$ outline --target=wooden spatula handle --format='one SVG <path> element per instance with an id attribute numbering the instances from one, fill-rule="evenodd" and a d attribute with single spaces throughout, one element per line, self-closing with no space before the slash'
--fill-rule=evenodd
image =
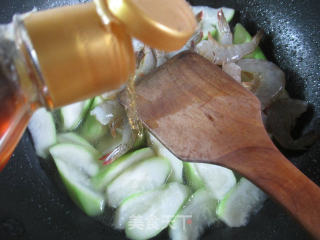
<path id="1" fill-rule="evenodd" d="M 256 184 L 267 192 L 272 197 L 286 208 L 316 239 L 320 239 L 320 188 L 303 174 L 277 150 L 270 141 L 270 147 L 260 148 L 245 148 L 233 153 L 229 153 L 223 160 L 224 165 L 230 168 L 235 167 L 239 173 L 245 176 L 249 179 L 253 179 Z"/>

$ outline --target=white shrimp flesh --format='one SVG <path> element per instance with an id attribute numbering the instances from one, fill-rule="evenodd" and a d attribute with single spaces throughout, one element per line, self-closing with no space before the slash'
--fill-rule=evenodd
<path id="1" fill-rule="evenodd" d="M 222 70 L 225 72 L 234 79 L 238 82 L 241 83 L 241 67 L 235 63 L 229 62 L 231 63 L 223 64 L 222 66 Z"/>
<path id="2" fill-rule="evenodd" d="M 208 36 L 208 40 L 204 40 L 199 43 L 196 47 L 196 52 L 203 56 L 212 62 L 216 64 L 221 65 L 231 62 L 235 62 L 239 60 L 244 56 L 254 51 L 259 44 L 260 41 L 263 36 L 263 31 L 260 30 L 252 39 L 250 42 L 239 44 L 228 44 L 226 45 L 218 43 L 216 40 L 212 38 L 210 34 Z"/>
<path id="3" fill-rule="evenodd" d="M 269 106 L 272 102 L 282 91 L 285 87 L 285 75 L 283 71 L 279 67 L 273 63 L 265 60 L 251 59 L 242 59 L 237 62 L 237 66 L 240 66 L 242 73 L 242 84 L 249 86 L 249 90 L 251 90 L 259 99 L 261 103 L 262 110 Z"/>
<path id="4" fill-rule="evenodd" d="M 100 159 L 104 161 L 104 164 L 108 164 L 112 162 L 116 159 L 124 154 L 131 149 L 134 145 L 136 139 L 130 126 L 128 118 L 124 109 L 117 100 L 106 100 L 91 111 L 90 114 L 95 116 L 98 121 L 103 125 L 109 125 L 112 137 L 114 137 L 118 134 L 116 130 L 121 129 L 122 135 L 121 143 L 117 146 L 110 152 L 105 152 Z"/>
<path id="5" fill-rule="evenodd" d="M 145 45 L 140 51 L 136 53 L 136 65 L 137 63 L 136 70 L 136 75 L 137 79 L 149 73 L 156 67 L 157 61 L 154 53 L 151 48 Z"/>
<path id="6" fill-rule="evenodd" d="M 166 57 L 169 59 L 178 54 L 181 52 L 188 50 L 193 51 L 195 51 L 196 46 L 200 43 L 203 37 L 203 32 L 201 30 L 197 30 L 187 42 L 181 49 L 176 51 L 167 53 Z"/>

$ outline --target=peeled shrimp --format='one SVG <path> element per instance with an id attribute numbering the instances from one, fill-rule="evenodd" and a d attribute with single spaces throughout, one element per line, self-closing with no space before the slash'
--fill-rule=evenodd
<path id="1" fill-rule="evenodd" d="M 198 24 L 198 27 L 201 27 L 200 24 L 203 19 L 204 13 L 202 9 L 201 11 L 200 11 L 196 14 L 195 15 L 196 20 Z"/>
<path id="2" fill-rule="evenodd" d="M 147 74 L 153 70 L 156 67 L 157 61 L 155 56 L 154 53 L 150 47 L 146 46 L 144 46 L 136 55 L 137 64 L 136 69 L 136 73 L 137 79 Z"/>
<path id="3" fill-rule="evenodd" d="M 122 138 L 120 143 L 110 152 L 107 152 L 99 159 L 104 160 L 104 164 L 108 164 L 119 157 L 124 154 L 132 148 L 135 142 L 135 137 L 130 125 L 129 120 L 124 109 L 117 100 L 107 100 L 93 109 L 90 114 L 95 116 L 98 121 L 103 125 L 110 125 L 111 134 L 114 138 L 118 134 L 116 130 L 122 130 L 121 138 Z"/>
<path id="4" fill-rule="evenodd" d="M 189 50 L 194 51 L 197 44 L 202 40 L 203 36 L 203 33 L 199 28 L 186 43 L 182 48 L 176 51 L 170 52 L 166 52 L 155 49 L 153 49 L 154 54 L 156 61 L 156 67 L 160 66 L 174 56 L 178 54 L 183 51 Z"/>
<path id="5" fill-rule="evenodd" d="M 228 44 L 228 45 L 232 44 L 232 42 L 233 36 L 228 23 L 226 19 L 222 10 L 223 9 L 220 9 L 217 14 L 218 22 L 217 26 L 219 42 L 222 44 Z"/>
<path id="6" fill-rule="evenodd" d="M 157 62 L 156 57 L 153 51 L 150 47 L 145 45 L 145 44 L 138 40 L 133 38 L 132 43 L 134 51 L 136 58 L 136 74 L 137 78 L 135 79 L 138 79 L 144 75 L 148 74 L 148 73 L 156 67 Z"/>
<path id="7" fill-rule="evenodd" d="M 230 62 L 230 63 L 225 64 L 222 66 L 222 70 L 225 72 L 234 79 L 238 82 L 241 83 L 241 67 L 234 63 Z"/>
<path id="8" fill-rule="evenodd" d="M 117 100 L 107 100 L 95 107 L 90 113 L 90 115 L 95 116 L 96 119 L 103 125 L 108 125 L 120 119 L 125 115 L 125 111 L 124 109 Z"/>
<path id="9" fill-rule="evenodd" d="M 181 49 L 177 51 L 167 53 L 167 58 L 171 58 L 179 53 L 183 51 L 189 50 L 191 51 L 195 51 L 195 47 L 200 43 L 203 37 L 203 32 L 199 30 L 197 30 L 193 35 Z"/>
<path id="10" fill-rule="evenodd" d="M 260 99 L 262 109 L 264 109 L 271 104 L 274 99 L 278 96 L 285 86 L 285 75 L 283 71 L 279 67 L 273 63 L 265 60 L 249 59 L 242 59 L 236 63 L 241 67 L 242 73 L 250 73 L 254 76 L 255 86 L 250 90 Z"/>
<path id="11" fill-rule="evenodd" d="M 258 45 L 263 35 L 263 31 L 259 31 L 252 39 L 250 42 L 240 44 L 228 45 L 224 45 L 219 43 L 214 39 L 213 39 L 209 33 L 208 40 L 204 40 L 198 44 L 195 51 L 209 60 L 216 64 L 221 65 L 231 62 L 235 62 L 239 60 L 244 56 L 254 51 Z"/>
<path id="12" fill-rule="evenodd" d="M 206 39 L 207 35 L 205 35 L 209 32 L 211 32 L 215 31 L 216 27 L 212 23 L 212 22 L 216 22 L 216 18 L 215 20 L 216 15 L 211 8 L 207 7 L 202 7 L 196 6 L 198 7 L 193 7 L 193 11 L 195 15 L 198 25 L 197 30 L 201 31 L 205 34 L 204 36 Z"/>
<path id="13" fill-rule="evenodd" d="M 165 63 L 169 58 L 167 55 L 168 55 L 168 53 L 164 51 L 155 49 L 152 49 L 153 52 L 156 60 L 156 67 L 158 67 Z"/>
<path id="14" fill-rule="evenodd" d="M 114 148 L 111 152 L 104 153 L 104 155 L 99 159 L 104 161 L 104 165 L 105 165 L 109 164 L 129 151 L 134 145 L 136 138 L 135 138 L 132 130 L 127 117 L 124 117 L 123 119 L 122 132 L 122 136 L 121 143 Z"/>
<path id="15" fill-rule="evenodd" d="M 203 37 L 203 32 L 201 30 L 197 30 L 199 31 L 196 31 L 193 35 L 187 42 L 181 50 L 194 50 L 196 45 L 200 43 Z"/>
<path id="16" fill-rule="evenodd" d="M 134 52 L 136 53 L 142 50 L 144 46 L 144 42 L 143 44 L 140 40 L 133 38 L 132 39 L 132 43 Z"/>
<path id="17" fill-rule="evenodd" d="M 296 120 L 303 113 L 307 110 L 308 104 L 301 100 L 286 98 L 282 98 L 273 103 L 267 110 L 267 116 L 266 127 L 267 129 L 281 146 L 287 149 L 296 150 L 305 150 L 307 147 L 312 145 L 319 137 L 315 132 L 310 132 L 300 137 L 301 138 L 294 139 L 291 134 L 292 129 L 295 127 Z"/>

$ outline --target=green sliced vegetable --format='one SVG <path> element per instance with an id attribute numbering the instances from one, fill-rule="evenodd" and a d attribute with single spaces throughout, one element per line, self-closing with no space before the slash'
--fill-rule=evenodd
<path id="1" fill-rule="evenodd" d="M 91 151 L 97 156 L 99 155 L 99 153 L 87 140 L 83 138 L 79 135 L 76 133 L 72 132 L 69 132 L 65 133 L 61 133 L 57 135 L 57 142 L 60 143 L 73 143 L 79 145 L 81 145 L 87 148 Z"/>
<path id="2" fill-rule="evenodd" d="M 201 188 L 206 187 L 208 191 L 210 191 L 213 197 L 219 200 L 223 198 L 226 193 L 236 184 L 236 179 L 232 171 L 228 169 L 219 166 L 201 163 L 189 163 L 185 162 L 183 168 L 183 174 L 185 182 L 195 191 Z"/>
<path id="3" fill-rule="evenodd" d="M 125 228 L 125 231 L 128 238 L 136 240 L 142 240 L 151 238 L 155 236 L 168 226 L 171 220 L 176 214 L 188 197 L 191 191 L 185 186 L 181 184 L 173 182 L 167 185 L 161 193 L 159 193 L 157 198 L 153 199 L 150 206 L 141 213 L 135 214 L 130 216 Z"/>
<path id="4" fill-rule="evenodd" d="M 56 128 L 55 126 L 53 117 L 51 112 L 48 112 L 45 108 L 41 108 L 35 112 L 31 118 L 29 123 L 28 128 L 31 134 L 36 152 L 37 155 L 43 158 L 47 158 L 49 154 L 49 147 L 50 147 L 57 142 L 56 133 Z"/>
<path id="5" fill-rule="evenodd" d="M 186 162 L 184 162 L 183 165 L 183 177 L 185 182 L 191 187 L 193 191 L 195 191 L 205 186 L 201 176 L 199 174 L 195 166 L 196 163 Z"/>
<path id="6" fill-rule="evenodd" d="M 94 108 L 103 102 L 105 100 L 100 96 L 96 96 L 92 101 L 92 103 L 90 109 L 93 109 Z"/>
<path id="7" fill-rule="evenodd" d="M 257 187 L 245 178 L 241 178 L 239 182 L 224 198 L 219 204 L 217 208 L 217 213 L 218 217 L 230 227 L 236 227 L 245 226 L 247 223 L 251 214 L 257 212 L 261 208 L 263 203 L 267 196 Z"/>
<path id="8" fill-rule="evenodd" d="M 173 171 L 170 177 L 169 181 L 174 181 L 178 182 L 183 183 L 183 179 L 182 175 L 183 169 L 183 162 L 174 155 L 157 139 L 150 133 L 148 133 L 148 138 L 149 146 L 151 146 L 154 150 L 157 155 L 167 159 L 170 163 Z"/>
<path id="9" fill-rule="evenodd" d="M 74 103 L 61 108 L 60 110 L 61 118 L 63 129 L 65 131 L 72 130 L 76 129 L 84 118 L 88 111 L 92 101 L 91 99 L 87 99 L 87 100 L 79 102 Z"/>
<path id="10" fill-rule="evenodd" d="M 92 178 L 92 182 L 95 187 L 100 190 L 102 190 L 113 180 L 123 172 L 129 167 L 138 162 L 154 156 L 155 155 L 152 149 L 150 148 L 142 148 L 144 149 L 137 150 L 133 152 L 126 154 L 121 157 L 113 162 L 109 165 L 105 166 L 97 175 Z"/>
<path id="11" fill-rule="evenodd" d="M 205 230 L 208 227 L 217 221 L 216 212 L 217 200 L 213 199 L 210 193 L 205 189 L 198 189 L 189 199 L 183 207 L 177 214 L 173 220 L 169 230 L 169 235 L 172 240 L 180 240 L 184 239 L 193 240 L 197 240 Z"/>
<path id="12" fill-rule="evenodd" d="M 159 187 L 161 188 L 140 193 L 134 194 L 125 199 L 117 209 L 115 213 L 114 223 L 114 227 L 117 229 L 125 229 L 125 227 L 130 218 L 130 217 L 142 214 L 144 212 L 154 204 L 154 202 L 159 196 L 164 187 Z"/>
<path id="13" fill-rule="evenodd" d="M 98 105 L 104 101 L 101 97 L 95 97 L 92 102 L 89 112 L 88 116 L 85 119 L 83 123 L 80 128 L 80 135 L 83 137 L 92 144 L 97 145 L 104 136 L 110 136 L 109 131 L 109 127 L 110 126 L 101 124 L 96 118 L 96 117 L 90 114 L 91 109 L 92 110 Z"/>
<path id="14" fill-rule="evenodd" d="M 61 143 L 51 147 L 49 151 L 54 159 L 58 159 L 62 160 L 66 162 L 72 166 L 80 169 L 87 175 L 91 177 L 97 174 L 99 170 L 99 163 L 97 159 L 98 156 L 96 155 L 86 147 L 79 145 L 71 143 Z"/>
<path id="15" fill-rule="evenodd" d="M 210 164 L 200 163 L 196 163 L 195 167 L 202 179 L 206 188 L 210 191 L 213 197 L 219 200 L 221 200 L 224 196 L 236 183 L 236 179 L 232 171 L 226 168 Z"/>
<path id="16" fill-rule="evenodd" d="M 87 215 L 92 216 L 96 216 L 102 213 L 104 209 L 105 204 L 104 195 L 98 192 L 95 192 L 89 184 L 89 179 L 86 180 L 87 183 L 85 183 L 83 173 L 72 166 L 63 160 L 56 158 L 54 160 L 58 170 L 61 178 L 64 183 L 69 194 L 72 199 Z"/>
<path id="17" fill-rule="evenodd" d="M 105 136 L 110 136 L 109 130 L 109 126 L 107 125 L 102 125 L 96 118 L 96 117 L 89 114 L 88 114 L 80 128 L 80 135 L 83 137 L 92 144 L 95 145 L 97 145 L 101 139 L 102 138 Z"/>
<path id="18" fill-rule="evenodd" d="M 104 197 L 102 193 L 94 191 L 90 181 L 91 176 L 97 173 L 99 167 L 96 161 L 96 157 L 86 146 L 69 143 L 61 143 L 50 148 L 50 152 L 58 169 L 60 176 L 65 185 L 70 196 L 81 209 L 89 216 L 95 216 L 101 214 L 103 211 L 105 203 Z"/>
<path id="19" fill-rule="evenodd" d="M 87 140 L 83 138 L 79 135 L 74 132 L 68 132 L 64 133 L 61 133 L 57 135 L 57 139 L 59 143 L 72 143 L 80 145 L 87 147 L 92 147 L 92 146 Z"/>
<path id="20" fill-rule="evenodd" d="M 144 160 L 138 163 L 126 170 L 112 181 L 106 188 L 106 196 L 108 205 L 114 208 L 119 206 L 122 201 L 129 196 L 136 193 L 151 190 L 156 188 L 160 186 L 165 183 L 171 173 L 171 169 L 170 165 L 167 160 L 159 157 L 152 157 L 152 158 Z"/>
<path id="21" fill-rule="evenodd" d="M 239 44 L 251 41 L 252 37 L 243 26 L 239 23 L 238 22 L 234 28 L 233 44 Z M 260 47 L 258 46 L 255 50 L 255 51 L 245 56 L 244 58 L 262 59 L 266 60 L 266 58 L 262 51 Z"/>

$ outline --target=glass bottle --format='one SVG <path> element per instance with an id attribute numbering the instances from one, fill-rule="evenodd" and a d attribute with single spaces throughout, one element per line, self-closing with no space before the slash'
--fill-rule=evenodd
<path id="1" fill-rule="evenodd" d="M 40 107 L 45 107 L 50 110 L 118 88 L 126 82 L 135 69 L 135 57 L 130 36 L 135 37 L 152 47 L 167 51 L 180 49 L 192 34 L 196 26 L 192 12 L 185 0 L 176 0 L 171 3 L 167 0 L 153 0 L 150 6 L 150 1 L 140 0 L 97 0 L 93 3 L 88 3 L 14 16 L 13 22 L 7 25 L 0 25 L 0 166 L 0 170 L 5 166 L 25 129 L 33 112 Z M 169 19 L 181 19 L 176 24 Z M 171 7 L 177 10 L 172 11 Z"/>

